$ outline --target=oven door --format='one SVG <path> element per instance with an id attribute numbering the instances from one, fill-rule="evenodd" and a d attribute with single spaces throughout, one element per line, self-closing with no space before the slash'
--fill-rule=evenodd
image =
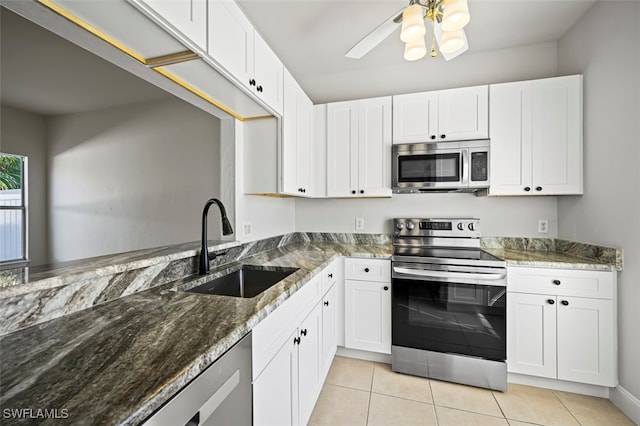
<path id="1" fill-rule="evenodd" d="M 400 264 L 396 263 L 393 267 L 392 290 L 392 345 L 429 351 L 464 355 L 499 361 L 506 360 L 506 296 L 505 273 L 503 268 L 480 268 L 444 265 Z M 479 269 L 488 269 L 488 272 L 478 272 Z"/>
<path id="2" fill-rule="evenodd" d="M 454 189 L 468 187 L 468 149 L 438 149 L 436 150 L 425 150 L 409 152 L 395 152 L 393 158 L 393 180 L 392 185 L 394 189 L 416 190 L 425 189 Z"/>

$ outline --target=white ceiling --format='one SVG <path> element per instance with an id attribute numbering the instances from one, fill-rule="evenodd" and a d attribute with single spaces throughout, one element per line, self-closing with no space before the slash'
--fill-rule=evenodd
<path id="1" fill-rule="evenodd" d="M 327 88 L 315 87 L 309 82 L 323 80 L 313 77 L 347 73 L 352 80 L 366 79 L 368 69 L 383 67 L 415 75 L 415 69 L 420 68 L 428 72 L 430 63 L 444 60 L 440 57 L 433 59 L 428 56 L 416 62 L 408 62 L 403 59 L 404 44 L 399 40 L 399 29 L 366 56 L 359 60 L 349 59 L 343 56 L 351 47 L 377 26 L 407 5 L 409 0 L 237 0 L 259 32 L 276 53 L 314 101 L 327 102 L 323 93 Z M 594 4 L 594 0 L 469 0 L 471 20 L 465 29 L 470 47 L 465 55 L 492 50 L 518 47 L 558 40 Z"/>
<path id="2" fill-rule="evenodd" d="M 461 79 L 467 73 L 474 73 L 473 69 L 466 71 L 463 57 L 492 50 L 518 47 L 556 41 L 591 7 L 595 0 L 469 0 L 471 23 L 465 28 L 471 49 L 462 56 L 446 64 L 441 57 L 434 59 L 427 57 L 413 63 L 403 60 L 403 44 L 399 39 L 399 30 L 360 60 L 347 59 L 343 54 L 375 27 L 408 4 L 408 0 L 237 0 L 251 21 L 315 103 L 369 96 L 377 96 L 398 88 L 398 75 L 415 77 L 424 73 L 446 73 L 447 68 Z M 78 112 L 162 99 L 171 95 L 5 9 L 0 7 L 1 99 L 3 103 L 44 115 L 52 115 Z M 389 74 L 391 78 L 384 81 L 378 77 Z"/>

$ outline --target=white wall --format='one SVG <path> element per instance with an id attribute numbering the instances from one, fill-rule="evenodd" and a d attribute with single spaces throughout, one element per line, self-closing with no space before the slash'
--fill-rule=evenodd
<path id="1" fill-rule="evenodd" d="M 48 120 L 50 211 L 50 237 L 53 261 L 61 261 L 198 240 L 200 236 L 202 208 L 209 197 L 219 197 L 220 167 L 219 119 L 179 100 L 170 100 L 54 117 Z M 212 208 L 209 215 L 209 239 L 220 239 L 220 222 L 218 213 Z"/>
<path id="2" fill-rule="evenodd" d="M 29 258 L 32 265 L 40 265 L 49 262 L 49 252 L 47 232 L 47 204 L 46 189 L 47 185 L 46 168 L 46 140 L 45 117 L 38 115 L 2 104 L 0 114 L 0 152 L 28 156 L 28 174 L 27 178 L 28 190 L 28 196 Z"/>
<path id="3" fill-rule="evenodd" d="M 563 74 L 584 73 L 584 148 L 585 194 L 580 197 L 560 197 L 558 203 L 559 237 L 622 248 L 624 252 L 624 271 L 619 274 L 619 347 L 620 385 L 640 400 L 640 335 L 638 331 L 640 320 L 640 127 L 640 2 L 607 1 L 596 3 L 585 15 L 559 42 L 558 57 L 559 72 Z M 635 422 L 640 422 L 640 406 L 637 406 Z"/>
<path id="4" fill-rule="evenodd" d="M 235 162 L 236 166 L 235 173 L 236 198 L 235 202 L 236 220 L 236 239 L 242 241 L 251 241 L 289 233 L 295 231 L 295 200 L 291 198 L 261 196 L 244 194 L 245 162 L 245 142 L 250 138 L 250 145 L 254 145 L 262 140 L 270 146 L 277 146 L 273 138 L 277 138 L 276 120 L 265 120 L 242 122 L 235 120 Z M 273 163 L 276 159 L 275 155 L 265 158 L 265 166 L 275 174 L 277 170 Z M 249 226 L 251 230 L 250 234 L 245 234 L 245 226 Z"/>
<path id="5" fill-rule="evenodd" d="M 355 217 L 365 218 L 365 233 L 388 233 L 392 232 L 391 219 L 395 217 L 476 217 L 481 219 L 482 235 L 489 236 L 556 237 L 557 228 L 557 208 L 556 197 L 477 197 L 472 194 L 436 193 L 432 194 L 394 194 L 393 198 L 379 199 L 309 200 L 296 199 L 296 230 L 314 232 L 360 232 L 355 230 Z M 550 230 L 549 234 L 537 234 L 537 225 L 540 218 L 549 220 Z"/>

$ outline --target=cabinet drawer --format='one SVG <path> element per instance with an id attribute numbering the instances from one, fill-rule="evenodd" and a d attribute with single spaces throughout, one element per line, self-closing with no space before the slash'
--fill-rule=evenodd
<path id="1" fill-rule="evenodd" d="M 323 296 L 336 281 L 338 269 L 337 267 L 338 263 L 338 260 L 335 260 L 322 270 L 321 275 L 321 293 Z"/>
<path id="2" fill-rule="evenodd" d="M 595 298 L 604 299 L 613 299 L 615 292 L 616 273 L 609 271 L 597 271 L 562 269 L 535 268 L 521 267 L 508 267 L 508 290 L 512 292 L 531 293 Z"/>
<path id="3" fill-rule="evenodd" d="M 390 260 L 384 259 L 352 258 L 345 258 L 345 279 L 350 280 L 358 280 L 384 282 L 390 282 Z"/>
<path id="4" fill-rule="evenodd" d="M 306 316 L 312 309 L 312 304 L 319 298 L 320 276 L 315 276 L 260 323 L 253 328 L 252 337 L 252 379 L 256 379 L 264 368 L 275 355 L 298 325 L 300 321 L 295 321 L 301 316 Z"/>

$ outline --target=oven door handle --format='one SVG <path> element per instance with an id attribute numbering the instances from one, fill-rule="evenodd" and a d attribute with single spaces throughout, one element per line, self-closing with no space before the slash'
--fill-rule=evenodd
<path id="1" fill-rule="evenodd" d="M 506 273 L 476 273 L 458 272 L 442 271 L 418 269 L 397 267 L 393 266 L 393 271 L 400 274 L 411 275 L 423 277 L 454 278 L 461 278 L 485 280 L 504 280 L 506 276 Z"/>

